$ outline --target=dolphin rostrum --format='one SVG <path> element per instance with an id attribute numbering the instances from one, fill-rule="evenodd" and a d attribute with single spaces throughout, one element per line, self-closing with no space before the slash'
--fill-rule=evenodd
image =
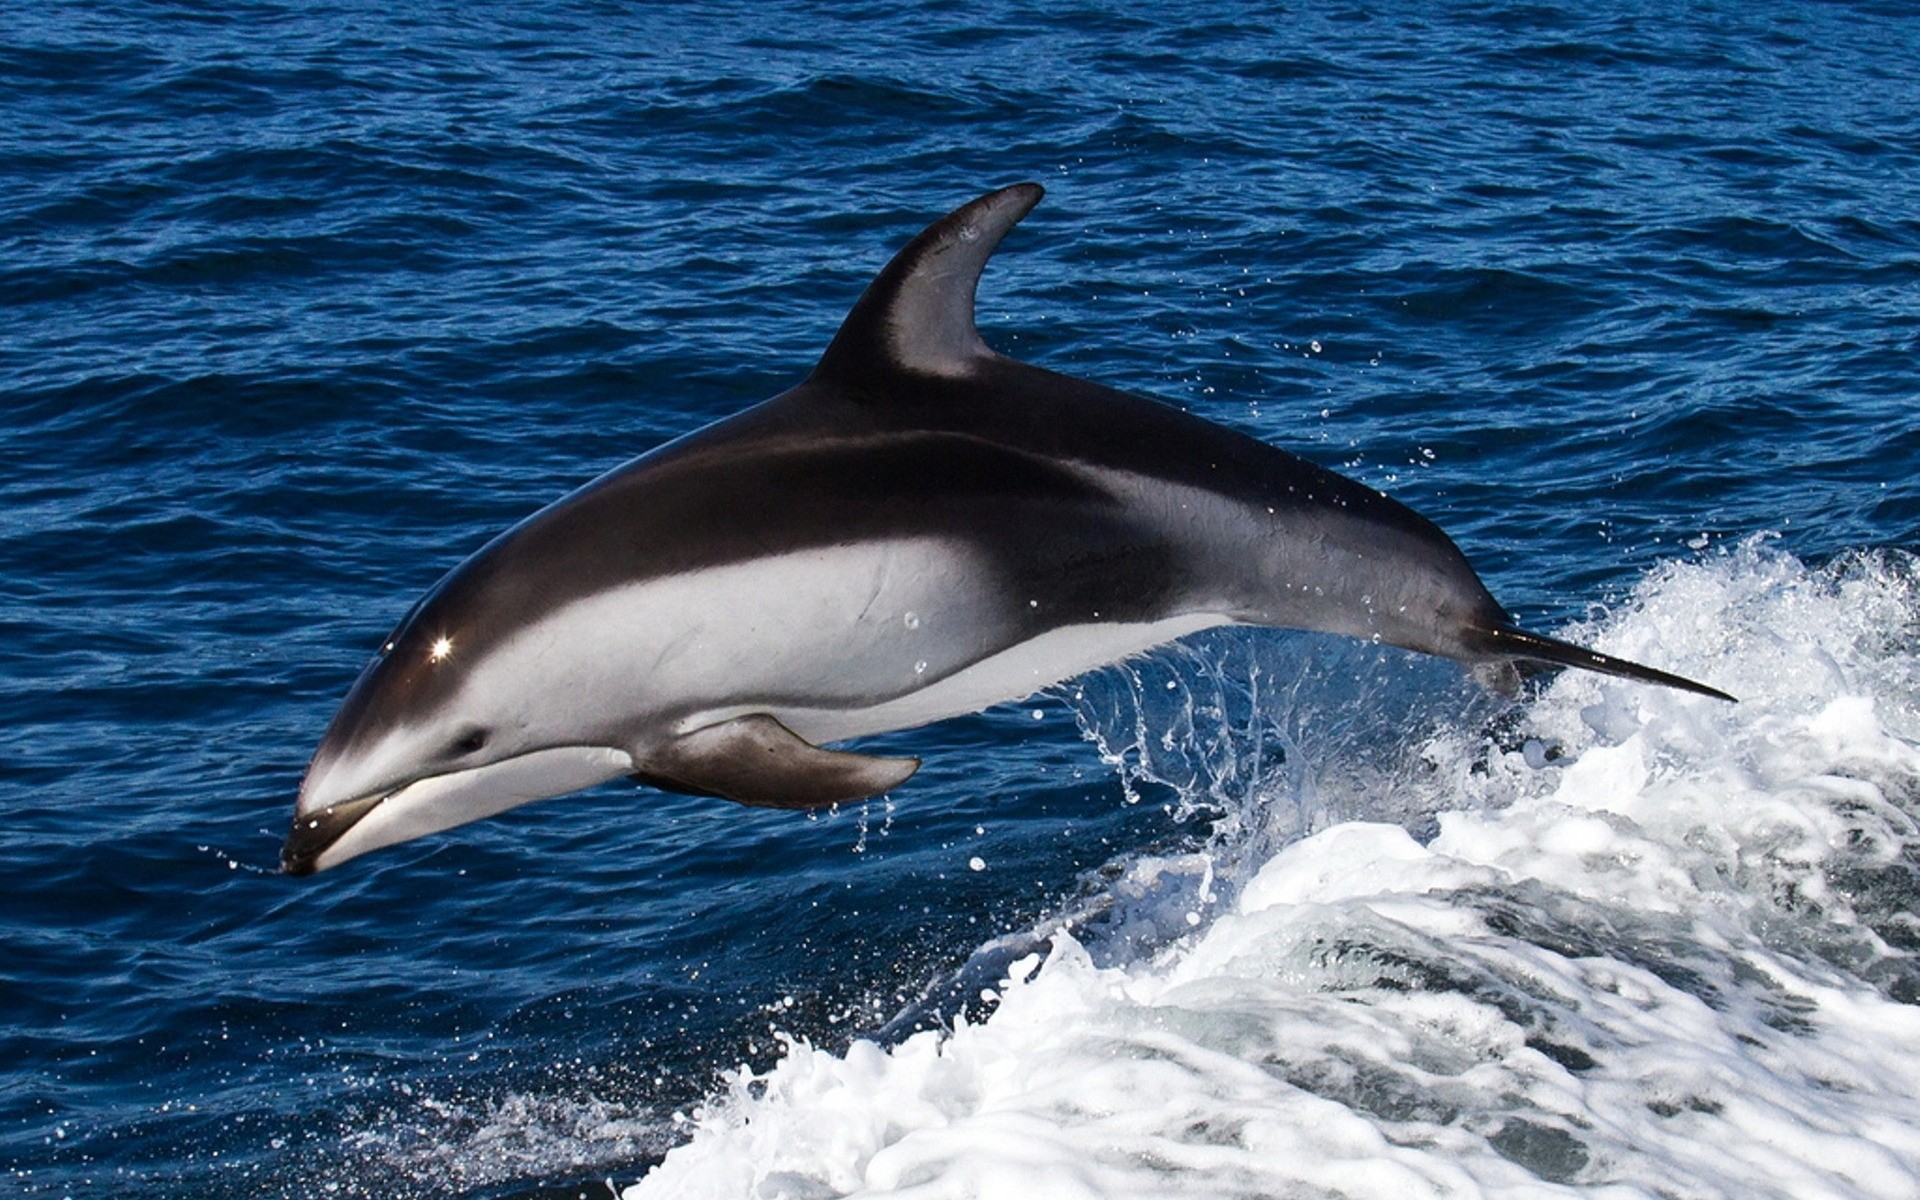
<path id="1" fill-rule="evenodd" d="M 1003 357 L 981 341 L 973 316 L 977 279 L 1003 236 L 1039 202 L 1043 189 L 1027 182 L 986 194 L 933 224 L 905 247 L 866 289 L 807 380 L 782 395 L 647 453 L 528 517 L 457 566 L 414 607 L 359 677 L 310 761 L 282 858 L 286 872 L 308 874 L 383 847 L 627 774 L 659 788 L 765 806 L 806 809 L 878 794 L 907 781 L 919 762 L 822 746 L 981 710 L 1209 626 L 1244 624 L 1336 632 L 1461 660 L 1493 679 L 1512 676 L 1516 662 L 1572 666 L 1731 700 L 1713 687 L 1517 629 L 1444 532 L 1380 492 L 1178 409 Z"/>

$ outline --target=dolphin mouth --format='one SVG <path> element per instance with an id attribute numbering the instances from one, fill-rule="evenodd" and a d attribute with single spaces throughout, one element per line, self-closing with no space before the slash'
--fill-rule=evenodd
<path id="1" fill-rule="evenodd" d="M 320 869 L 319 859 L 380 803 L 396 792 L 388 791 L 373 794 L 327 807 L 313 813 L 297 815 L 281 850 L 281 873 L 293 876 L 310 876 Z"/>
<path id="2" fill-rule="evenodd" d="M 312 875 L 374 850 L 460 826 L 530 802 L 578 790 L 633 772 L 633 757 L 625 751 L 602 745 L 547 747 L 473 767 L 420 777 L 402 785 L 298 813 L 282 850 L 282 873 L 297 876 Z"/>

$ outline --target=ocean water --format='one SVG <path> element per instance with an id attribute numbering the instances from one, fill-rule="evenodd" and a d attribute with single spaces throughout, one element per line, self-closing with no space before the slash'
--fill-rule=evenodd
<path id="1" fill-rule="evenodd" d="M 0 1147 L 0 1192 L 29 1197 L 1481 1197 L 1920 1196 L 1920 91 L 1920 15 L 1904 4 L 846 5 L 412 4 L 107 3 L 13 6 L 0 21 Z M 1218 631 L 991 712 L 871 742 L 928 764 L 893 796 L 810 818 L 611 784 L 292 880 L 274 869 L 301 767 L 358 668 L 423 589 L 495 532 L 616 463 L 796 382 L 875 269 L 925 222 L 990 187 L 1030 177 L 1050 196 L 1008 239 L 981 287 L 981 328 L 1006 352 L 1177 404 L 1380 486 L 1441 523 L 1525 622 L 1727 688 L 1737 707 L 1584 676 L 1546 680 L 1514 700 L 1483 694 L 1451 664 L 1305 634 Z"/>

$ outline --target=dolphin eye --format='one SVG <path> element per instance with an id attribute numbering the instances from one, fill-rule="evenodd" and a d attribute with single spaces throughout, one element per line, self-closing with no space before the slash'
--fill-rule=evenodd
<path id="1" fill-rule="evenodd" d="M 487 731 L 483 729 L 471 729 L 453 741 L 448 750 L 449 756 L 459 757 L 476 753 L 487 745 L 489 738 Z"/>

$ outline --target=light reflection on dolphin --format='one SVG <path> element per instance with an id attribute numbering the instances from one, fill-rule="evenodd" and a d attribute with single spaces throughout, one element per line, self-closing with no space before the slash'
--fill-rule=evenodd
<path id="1" fill-rule="evenodd" d="M 1243 624 L 1337 632 L 1460 660 L 1493 681 L 1511 680 L 1517 662 L 1572 666 L 1731 700 L 1710 686 L 1516 629 L 1452 541 L 1433 524 L 1380 492 L 1175 408 L 1002 357 L 979 338 L 973 311 L 977 279 L 1004 234 L 1038 203 L 1043 189 L 1028 182 L 987 194 L 938 221 L 907 245 L 869 286 L 807 380 L 786 393 L 648 453 L 525 519 L 454 569 L 405 618 L 352 688 L 309 764 L 282 859 L 286 872 L 309 874 L 373 850 L 617 777 L 758 806 L 810 808 L 877 794 L 908 780 L 919 761 L 823 749 L 822 745 L 975 712 L 1209 626 Z"/>

